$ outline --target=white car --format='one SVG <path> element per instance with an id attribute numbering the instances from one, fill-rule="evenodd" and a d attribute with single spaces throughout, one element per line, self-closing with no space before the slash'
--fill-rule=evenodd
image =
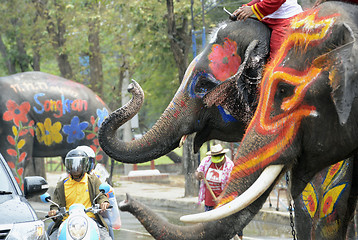
<path id="1" fill-rule="evenodd" d="M 48 239 L 45 229 L 44 221 L 39 220 L 34 210 L 26 199 L 36 195 L 44 194 L 48 188 L 47 182 L 44 178 L 36 176 L 24 178 L 24 192 L 22 192 L 13 175 L 11 170 L 2 155 L 0 153 L 0 239 L 11 240 L 24 240 L 28 239 L 35 240 L 41 240 Z"/>

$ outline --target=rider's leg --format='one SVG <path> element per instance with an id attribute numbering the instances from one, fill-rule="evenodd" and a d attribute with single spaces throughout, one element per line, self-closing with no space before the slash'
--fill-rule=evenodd
<path id="1" fill-rule="evenodd" d="M 49 236 L 49 240 L 57 240 L 58 228 Z"/>
<path id="2" fill-rule="evenodd" d="M 103 226 L 98 223 L 97 224 L 99 231 L 101 240 L 112 240 L 106 227 Z"/>
<path id="3" fill-rule="evenodd" d="M 51 221 L 48 226 L 47 229 L 47 234 L 50 235 L 51 230 L 52 232 L 52 227 L 54 226 L 55 222 L 53 221 Z"/>
<path id="4" fill-rule="evenodd" d="M 112 239 L 114 239 L 114 234 L 111 222 L 110 222 L 109 218 L 103 217 L 103 218 L 106 223 L 108 227 L 109 234 Z"/>

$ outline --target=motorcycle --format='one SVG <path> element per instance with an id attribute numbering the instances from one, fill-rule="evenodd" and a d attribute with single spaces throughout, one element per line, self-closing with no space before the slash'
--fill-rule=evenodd
<path id="1" fill-rule="evenodd" d="M 100 239 L 100 235 L 98 227 L 96 222 L 91 218 L 87 216 L 86 212 L 91 212 L 94 214 L 100 213 L 101 209 L 99 204 L 95 204 L 96 199 L 105 191 L 100 187 L 101 193 L 97 195 L 93 201 L 93 205 L 86 209 L 83 204 L 74 204 L 70 206 L 67 212 L 65 207 L 60 207 L 58 204 L 51 200 L 51 196 L 47 193 L 40 196 L 42 202 L 47 203 L 51 203 L 57 206 L 59 210 L 53 217 L 45 216 L 44 222 L 50 219 L 56 219 L 58 218 L 63 219 L 67 215 L 69 215 L 67 219 L 61 223 L 58 229 L 57 239 L 62 240 L 71 239 L 69 240 L 85 239 Z M 50 224 L 47 230 L 49 237 L 53 231 L 56 224 Z M 109 208 L 113 208 L 113 206 L 109 206 Z"/>

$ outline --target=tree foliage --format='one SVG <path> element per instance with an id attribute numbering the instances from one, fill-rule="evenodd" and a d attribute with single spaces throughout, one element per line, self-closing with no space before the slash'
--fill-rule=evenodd
<path id="1" fill-rule="evenodd" d="M 0 75 L 4 76 L 18 72 L 37 70 L 63 76 L 87 85 L 95 91 L 113 109 L 121 106 L 121 93 L 123 74 L 127 70 L 131 78 L 136 79 L 144 89 L 146 98 L 144 107 L 140 112 L 140 121 L 142 126 L 150 127 L 156 120 L 169 103 L 180 83 L 184 71 L 193 57 L 191 51 L 191 29 L 202 29 L 202 2 L 197 0 L 192 1 L 188 0 L 148 0 L 144 1 L 134 0 L 130 1 L 88 0 L 9 0 L 0 2 L 0 11 L 2 18 L 0 25 Z M 207 28 L 212 27 L 221 18 L 227 18 L 221 7 L 226 4 L 233 5 L 232 10 L 243 3 L 238 1 L 203 0 L 205 8 L 205 24 Z M 194 22 L 191 18 L 191 2 L 193 2 L 193 10 Z M 185 61 L 180 61 L 176 54 L 181 56 Z M 173 9 L 168 8 L 170 2 Z"/>

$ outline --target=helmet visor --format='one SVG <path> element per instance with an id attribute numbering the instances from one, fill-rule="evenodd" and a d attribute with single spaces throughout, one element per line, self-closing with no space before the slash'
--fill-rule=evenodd
<path id="1" fill-rule="evenodd" d="M 82 157 L 78 156 L 79 157 L 69 157 L 65 159 L 65 163 L 67 171 L 71 174 L 74 175 L 81 174 L 85 172 L 86 170 L 86 157 Z"/>

